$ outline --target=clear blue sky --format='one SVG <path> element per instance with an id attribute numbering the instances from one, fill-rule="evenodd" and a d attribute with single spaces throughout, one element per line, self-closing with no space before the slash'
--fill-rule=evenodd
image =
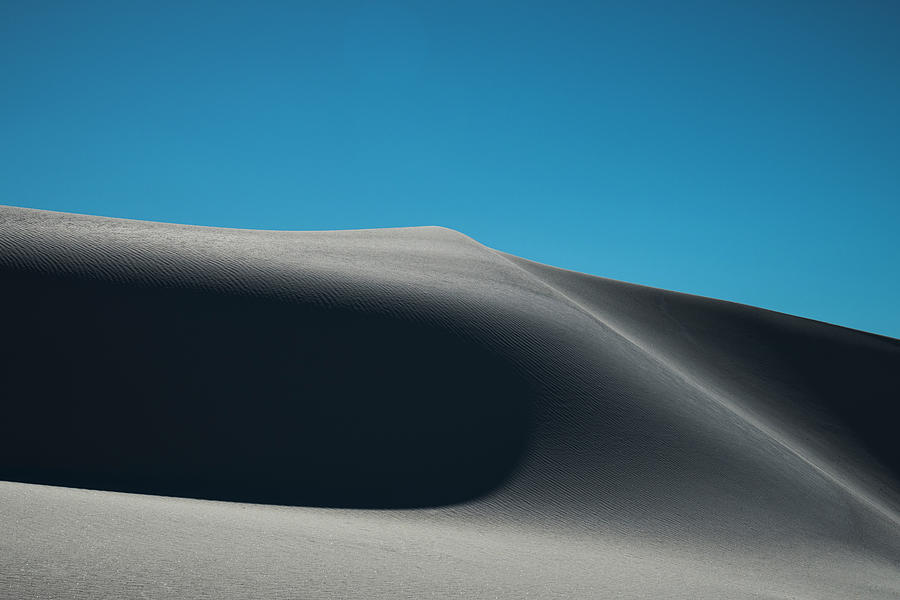
<path id="1" fill-rule="evenodd" d="M 0 203 L 91 214 L 232 227 L 287 229 L 341 229 L 437 224 L 455 228 L 493 247 L 546 263 L 622 280 L 742 302 L 900 338 L 900 1 L 592 2 L 56 2 L 0 2 Z"/>

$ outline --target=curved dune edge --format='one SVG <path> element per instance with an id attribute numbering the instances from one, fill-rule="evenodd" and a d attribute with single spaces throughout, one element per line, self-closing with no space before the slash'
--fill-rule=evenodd
<path id="1" fill-rule="evenodd" d="M 896 525 L 900 525 L 898 498 L 887 486 L 893 476 L 880 464 L 871 465 L 866 463 L 873 458 L 853 447 L 854 439 L 843 440 L 838 449 L 858 460 L 851 466 L 831 463 L 827 456 L 818 456 L 814 447 L 809 447 L 800 439 L 791 439 L 811 424 L 804 421 L 793 427 L 779 421 L 773 423 L 749 406 L 743 406 L 737 393 L 717 389 L 692 372 L 691 366 L 654 348 L 652 336 L 643 337 L 640 331 L 631 331 L 612 315 L 606 316 L 599 313 L 596 304 L 580 301 L 567 294 L 564 287 L 557 287 L 540 277 L 540 273 L 555 268 L 510 256 L 510 261 L 529 273 L 536 272 L 535 277 L 560 297 L 616 333 L 686 384 L 733 413 L 746 424 L 754 428 L 856 498 L 861 503 Z M 847 338 L 859 335 L 877 338 L 867 341 L 884 344 L 886 350 L 896 355 L 898 346 L 895 340 L 846 329 Z M 885 389 L 885 406 L 876 406 L 875 411 L 883 411 L 876 419 L 890 418 L 898 411 L 889 403 L 891 390 Z M 839 326 L 810 321 L 810 328 L 824 327 L 835 328 Z M 802 406 L 781 407 L 787 415 L 794 415 L 791 409 L 800 410 Z M 886 457 L 896 473 L 896 453 Z M 795 319 L 799 318 L 771 312 L 771 317 Z M 764 310 L 735 305 L 736 309 Z M 885 387 L 891 383 L 876 382 L 876 387 Z M 867 468 L 875 472 L 874 476 L 863 471 Z M 850 461 L 845 453 L 844 461 Z M 892 435 L 889 431 L 881 435 Z"/>
<path id="2" fill-rule="evenodd" d="M 376 337 L 414 341 L 416 352 L 392 345 L 406 359 L 460 343 L 460 351 L 416 367 L 423 378 L 400 395 L 402 415 L 440 403 L 444 416 L 453 397 L 469 412 L 488 402 L 509 402 L 466 437 L 471 455 L 462 464 L 440 450 L 460 441 L 452 426 L 419 437 L 420 456 L 444 457 L 443 479 L 422 463 L 406 462 L 406 446 L 374 453 L 381 478 L 395 477 L 390 489 L 418 490 L 408 479 L 421 476 L 440 493 L 418 497 L 371 496 L 372 503 L 335 501 L 341 493 L 362 494 L 373 485 L 344 487 L 312 504 L 382 507 L 378 510 L 263 506 L 14 483 L 0 483 L 0 597 L 246 597 L 524 597 L 740 598 L 779 597 L 890 598 L 900 593 L 897 445 L 893 438 L 900 345 L 899 341 L 759 309 L 607 280 L 542 265 L 489 249 L 454 231 L 438 228 L 326 232 L 259 232 L 152 223 L 0 207 L 0 271 L 6 284 L 64 279 L 104 290 L 128 288 L 138 300 L 152 294 L 195 293 L 202 303 L 223 298 L 253 299 L 267 310 L 308 311 L 333 325 L 349 318 Z M 445 489 L 460 489 L 485 461 L 517 445 L 506 461 L 454 504 L 440 502 Z M 20 419 L 20 440 L 40 440 L 42 432 Z M 527 419 L 497 417 L 515 410 L 517 397 L 527 402 Z M 357 365 L 385 346 L 365 346 L 349 361 Z M 414 394 L 436 377 L 447 394 Z M 25 385 L 6 403 L 35 401 Z M 491 369 L 468 380 L 454 375 L 487 364 Z M 400 368 L 380 383 L 387 389 L 407 372 Z M 367 417 L 390 427 L 383 410 L 372 410 Z M 509 441 L 490 448 L 491 431 Z M 316 481 L 328 483 L 329 462 Z"/>

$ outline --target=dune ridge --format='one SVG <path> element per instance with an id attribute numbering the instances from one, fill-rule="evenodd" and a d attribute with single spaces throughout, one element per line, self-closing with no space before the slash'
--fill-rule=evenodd
<path id="1" fill-rule="evenodd" d="M 0 511 L 0 594 L 12 597 L 362 597 L 889 598 L 900 594 L 900 462 L 895 437 L 900 341 L 733 303 L 668 292 L 558 269 L 492 250 L 457 232 L 437 227 L 331 232 L 268 232 L 163 224 L 3 207 L 0 211 L 0 272 L 9 327 L 4 359 L 8 414 L 12 416 L 0 453 Z M 138 424 L 123 422 L 137 410 L 130 402 L 152 407 Z"/>
<path id="2" fill-rule="evenodd" d="M 556 293 L 564 300 L 582 310 L 588 315 L 612 330 L 685 382 L 721 405 L 802 460 L 814 469 L 853 495 L 886 518 L 899 525 L 897 507 L 898 497 L 894 494 L 884 494 L 884 481 L 889 478 L 883 463 L 870 466 L 876 473 L 875 489 L 880 491 L 888 498 L 882 499 L 877 492 L 871 492 L 865 489 L 871 482 L 861 484 L 853 480 L 860 474 L 848 472 L 836 465 L 829 464 L 826 458 L 812 456 L 802 449 L 802 444 L 790 439 L 788 432 L 780 432 L 778 427 L 766 422 L 738 403 L 729 399 L 724 393 L 712 389 L 689 371 L 662 353 L 653 349 L 647 342 L 639 339 L 639 335 L 626 333 L 623 327 L 616 325 L 612 319 L 605 319 L 589 307 L 566 294 L 562 288 L 558 288 L 535 275 L 538 280 Z M 897 465 L 895 448 L 890 449 L 894 451 L 889 458 L 891 471 L 896 472 Z M 896 414 L 896 409 L 888 405 L 880 418 Z M 535 270 L 546 269 L 546 265 L 531 264 Z M 841 444 L 841 450 L 846 453 L 855 450 Z M 864 455 L 857 460 L 873 460 L 872 456 Z M 516 257 L 510 257 L 511 263 L 524 262 Z M 892 341 L 885 338 L 887 348 Z M 856 467 L 864 466 L 857 463 Z"/>

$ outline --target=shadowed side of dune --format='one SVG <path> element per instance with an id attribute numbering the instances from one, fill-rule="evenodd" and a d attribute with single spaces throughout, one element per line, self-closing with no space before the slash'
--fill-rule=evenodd
<path id="1" fill-rule="evenodd" d="M 717 390 L 723 398 L 779 435 L 789 444 L 855 486 L 863 485 L 873 497 L 883 498 L 889 505 L 897 505 L 896 482 L 900 473 L 900 447 L 895 426 L 900 416 L 900 340 L 740 304 L 652 288 L 573 272 L 504 254 L 512 262 L 560 291 L 648 352 L 708 388 Z"/>
<path id="2" fill-rule="evenodd" d="M 10 270 L 0 272 L 3 289 L 2 309 L 7 321 L 2 353 L 5 418 L 0 443 L 0 479 L 109 490 L 236 501 L 335 507 L 421 507 L 460 502 L 485 493 L 507 478 L 522 454 L 528 434 L 530 388 L 504 358 L 425 319 L 415 322 L 381 314 L 216 292 L 131 285 Z"/>

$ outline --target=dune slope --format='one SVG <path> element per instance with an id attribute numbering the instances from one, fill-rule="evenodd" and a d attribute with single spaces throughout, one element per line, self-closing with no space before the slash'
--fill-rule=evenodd
<path id="1" fill-rule="evenodd" d="M 2 358 L 5 424 L 0 453 L 0 598 L 244 598 L 536 597 L 541 598 L 893 598 L 900 595 L 900 448 L 896 440 L 900 341 L 787 315 L 565 271 L 492 250 L 455 231 L 432 227 L 362 231 L 290 232 L 235 230 L 154 223 L 0 207 L 0 268 L 6 324 Z"/>

